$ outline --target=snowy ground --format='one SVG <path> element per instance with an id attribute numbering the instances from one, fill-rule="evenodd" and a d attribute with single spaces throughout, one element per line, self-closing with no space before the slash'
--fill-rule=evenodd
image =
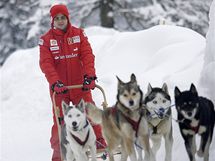
<path id="1" fill-rule="evenodd" d="M 198 85 L 203 63 L 205 44 L 205 38 L 193 31 L 186 28 L 171 26 L 156 26 L 147 30 L 136 32 L 125 32 L 121 33 L 116 31 L 97 27 L 88 28 L 86 32 L 92 45 L 96 58 L 96 65 L 98 80 L 98 84 L 104 88 L 107 96 L 108 105 L 113 105 L 116 99 L 116 92 L 117 82 L 116 75 L 120 77 L 123 81 L 128 81 L 131 73 L 135 73 L 138 81 L 145 94 L 149 82 L 154 86 L 160 86 L 165 82 L 167 83 L 172 97 L 172 104 L 174 104 L 173 91 L 176 85 L 182 90 L 189 88 L 191 82 L 195 84 L 200 94 L 203 94 L 201 89 L 202 87 Z M 52 122 L 51 105 L 48 89 L 48 85 L 38 66 L 39 52 L 38 47 L 26 50 L 20 50 L 11 55 L 0 70 L 2 78 L 1 79 L 1 110 L 0 114 L 1 120 L 0 139 L 1 143 L 0 156 L 1 161 L 49 161 L 52 153 L 49 141 Z M 189 161 L 183 143 L 182 137 L 179 132 L 178 126 L 173 120 L 173 132 L 174 136 L 173 153 L 173 161 Z M 93 97 L 99 106 L 102 101 L 101 93 L 96 90 L 93 93 Z M 215 141 L 213 141 L 210 150 L 210 161 L 215 160 Z M 164 142 L 162 142 L 162 146 L 156 158 L 164 161 Z M 176 118 L 176 112 L 173 107 L 173 117 Z M 198 158 L 197 161 L 203 160 Z"/>

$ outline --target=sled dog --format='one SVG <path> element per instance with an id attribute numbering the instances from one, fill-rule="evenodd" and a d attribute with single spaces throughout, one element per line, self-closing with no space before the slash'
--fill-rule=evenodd
<path id="1" fill-rule="evenodd" d="M 92 161 L 96 161 L 96 137 L 93 130 L 92 126 L 90 124 L 87 119 L 85 111 L 85 103 L 83 98 L 77 106 L 71 106 L 67 105 L 64 101 L 62 101 L 62 105 L 64 117 L 64 126 L 62 127 L 61 148 L 64 159 L 64 161 L 88 161 L 88 158 L 86 153 L 89 148 L 92 157 Z"/>
<path id="2" fill-rule="evenodd" d="M 172 159 L 172 151 L 173 139 L 172 130 L 171 109 L 171 100 L 166 83 L 165 82 L 161 88 L 156 87 L 152 88 L 152 87 L 149 83 L 148 88 L 148 89 L 144 99 L 143 103 L 146 109 L 146 116 L 148 124 L 150 134 L 150 138 L 153 144 L 152 148 L 152 152 L 156 158 L 156 154 L 160 147 L 162 138 L 162 135 L 165 141 L 165 161 L 171 161 Z"/>
<path id="3" fill-rule="evenodd" d="M 109 158 L 110 161 L 114 161 L 113 151 L 120 145 L 121 147 L 121 161 L 126 161 L 129 155 L 131 161 L 137 161 L 137 157 L 135 151 L 134 143 L 137 137 L 140 141 L 140 143 L 143 147 L 145 151 L 145 160 L 149 161 L 151 156 L 150 149 L 148 134 L 148 130 L 147 123 L 144 117 L 142 117 L 141 110 L 141 102 L 143 94 L 136 81 L 136 77 L 133 73 L 129 82 L 125 83 L 117 77 L 118 81 L 118 89 L 117 100 L 116 104 L 112 107 L 107 108 L 102 110 L 92 104 L 87 104 L 88 110 L 88 115 L 91 120 L 96 123 L 101 124 L 102 128 L 103 136 L 104 136 L 108 146 Z"/>
<path id="4" fill-rule="evenodd" d="M 203 157 L 204 161 L 208 161 L 209 159 L 209 147 L 212 140 L 214 125 L 215 119 L 215 115 L 214 106 L 212 102 L 206 98 L 199 96 L 195 86 L 191 83 L 190 89 L 186 91 L 181 92 L 178 87 L 175 87 L 175 92 L 174 90 L 175 98 L 175 102 L 178 115 L 179 126 L 181 134 L 184 140 L 185 145 L 190 161 L 196 161 L 195 156 L 196 152 L 199 157 Z M 197 152 L 196 147 L 196 143 L 195 138 L 196 134 L 199 134 L 201 138 L 199 150 Z"/>

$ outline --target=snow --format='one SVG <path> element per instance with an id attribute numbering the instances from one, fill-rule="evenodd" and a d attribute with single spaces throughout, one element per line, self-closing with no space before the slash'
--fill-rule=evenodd
<path id="1" fill-rule="evenodd" d="M 142 31 L 134 32 L 119 32 L 112 29 L 108 29 L 99 27 L 92 27 L 85 30 L 91 43 L 96 59 L 96 67 L 98 80 L 98 84 L 104 88 L 107 97 L 108 105 L 112 105 L 116 102 L 117 82 L 116 75 L 124 81 L 128 81 L 131 73 L 135 73 L 138 82 L 145 94 L 149 82 L 154 86 L 161 86 L 166 81 L 172 98 L 172 104 L 174 104 L 173 93 L 174 87 L 177 86 L 182 90 L 189 89 L 191 83 L 195 84 L 201 96 L 203 88 L 199 82 L 204 62 L 206 39 L 199 34 L 189 29 L 181 27 L 164 25 L 160 25 Z M 48 84 L 44 76 L 39 69 L 39 49 L 37 47 L 29 49 L 17 51 L 10 56 L 0 70 L 1 74 L 1 108 L 1 130 L 1 146 L 0 161 L 44 161 L 51 160 L 52 152 L 49 141 L 52 122 L 52 107 L 48 90 Z M 173 160 L 176 161 L 188 160 L 183 140 L 179 131 L 177 123 L 173 120 L 173 135 L 174 139 L 173 150 Z M 102 98 L 101 93 L 97 90 L 93 90 L 93 97 L 97 105 L 102 104 Z M 213 141 L 210 150 L 210 160 L 215 160 L 215 141 Z M 164 141 L 157 155 L 157 159 L 164 160 Z M 176 118 L 176 112 L 173 106 L 173 118 Z M 208 76 L 215 71 L 210 70 Z M 202 159 L 197 158 L 197 161 L 201 161 Z M 208 86 L 213 85 L 212 81 Z"/>
<path id="2" fill-rule="evenodd" d="M 215 63 L 215 53 L 214 55 L 215 48 L 214 44 L 215 40 L 215 14 L 214 16 L 215 8 L 215 1 L 213 1 L 210 8 L 209 17 L 210 21 L 209 22 L 209 28 L 206 37 L 206 45 L 204 61 L 204 66 L 202 70 L 200 81 L 200 83 L 203 87 L 206 96 L 207 96 L 213 100 L 215 102 Z M 207 86 L 207 84 L 211 84 L 211 87 Z"/>

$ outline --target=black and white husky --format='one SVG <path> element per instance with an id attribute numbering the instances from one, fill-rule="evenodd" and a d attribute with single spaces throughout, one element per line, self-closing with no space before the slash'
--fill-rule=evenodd
<path id="1" fill-rule="evenodd" d="M 88 161 L 88 158 L 86 153 L 90 148 L 90 152 L 92 157 L 92 161 L 96 161 L 96 137 L 92 127 L 88 121 L 86 116 L 85 109 L 85 103 L 83 99 L 82 99 L 78 105 L 76 107 L 67 105 L 63 100 L 62 105 L 64 117 L 64 126 L 62 127 L 61 144 L 61 148 L 64 159 L 64 161 Z"/>
<path id="2" fill-rule="evenodd" d="M 151 138 L 153 144 L 152 149 L 152 151 L 155 157 L 158 150 L 160 148 L 162 137 L 163 135 L 165 142 L 165 153 L 166 153 L 165 157 L 165 161 L 171 161 L 172 159 L 172 148 L 173 140 L 172 131 L 171 110 L 171 100 L 166 83 L 164 83 L 162 87 L 163 88 L 157 88 L 159 87 L 153 88 L 149 83 L 148 88 L 148 90 L 144 99 L 144 103 L 146 110 L 146 116 L 150 133 L 150 140 Z"/>
<path id="3" fill-rule="evenodd" d="M 195 137 L 198 133 L 201 137 L 200 145 L 199 149 L 197 153 L 199 157 L 204 157 L 204 161 L 208 161 L 209 159 L 209 147 L 212 140 L 215 119 L 215 115 L 214 106 L 212 102 L 206 98 L 198 96 L 198 93 L 195 86 L 192 83 L 189 90 L 181 92 L 178 88 L 179 87 L 175 87 L 175 99 L 176 107 L 178 114 L 179 125 L 180 131 L 185 143 L 185 145 L 190 161 L 195 161 L 196 148 L 196 144 Z"/>

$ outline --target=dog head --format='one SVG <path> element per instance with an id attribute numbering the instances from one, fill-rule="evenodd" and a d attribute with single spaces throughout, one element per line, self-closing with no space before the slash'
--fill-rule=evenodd
<path id="1" fill-rule="evenodd" d="M 175 97 L 175 102 L 177 111 L 182 114 L 183 117 L 187 119 L 192 120 L 195 116 L 198 110 L 199 106 L 199 99 L 198 94 L 196 88 L 193 84 L 191 84 L 190 89 L 191 90 L 181 92 L 178 87 L 175 87 L 174 93 Z"/>
<path id="2" fill-rule="evenodd" d="M 136 78 L 137 77 L 133 74 L 131 74 L 130 81 L 126 83 L 125 83 L 122 81 L 117 77 L 118 81 L 118 87 L 117 100 L 125 107 L 131 110 L 135 110 L 139 108 L 141 105 L 142 98 L 143 94 L 137 83 Z"/>
<path id="3" fill-rule="evenodd" d="M 86 122 L 85 104 L 85 103 L 83 99 L 82 99 L 77 106 L 70 106 L 63 101 L 62 102 L 62 106 L 64 118 L 64 121 L 67 127 L 73 131 L 78 131 L 80 130 L 85 126 Z"/>
<path id="4" fill-rule="evenodd" d="M 146 106 L 146 108 L 150 114 L 151 117 L 153 118 L 160 117 L 158 118 L 163 119 L 165 117 L 171 106 L 171 100 L 166 83 L 164 83 L 162 87 L 163 88 L 151 88 L 153 87 L 149 84 L 148 86 L 148 90 L 145 97 L 144 102 L 144 103 Z"/>

